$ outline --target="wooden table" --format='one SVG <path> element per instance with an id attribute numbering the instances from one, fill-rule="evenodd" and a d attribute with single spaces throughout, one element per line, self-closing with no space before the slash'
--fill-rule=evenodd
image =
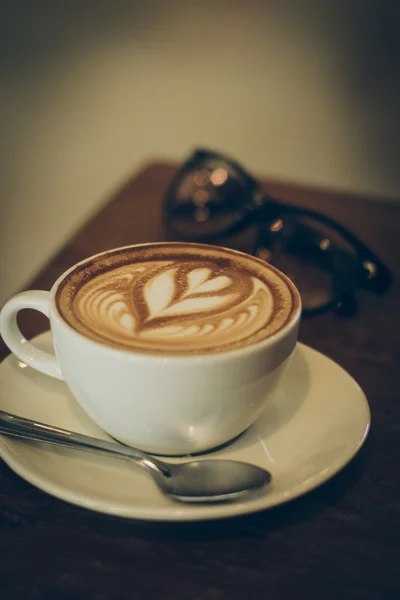
<path id="1" fill-rule="evenodd" d="M 400 599 L 400 286 L 399 238 L 400 234 L 400 205 L 265 181 L 265 189 L 276 197 L 322 210 L 346 224 L 374 249 L 394 272 L 394 285 L 383 298 L 359 291 L 360 311 L 349 320 L 332 313 L 302 321 L 300 339 L 336 360 L 356 378 L 366 393 L 371 406 L 373 423 L 368 441 L 357 457 L 334 479 L 308 495 L 281 507 L 251 516 L 206 524 L 152 524 L 119 520 L 92 513 L 54 499 L 22 480 L 0 461 L 0 600 L 29 599 L 141 599 L 146 597 L 163 600 L 310 599 Z M 28 287 L 47 289 L 67 267 L 89 255 L 105 249 L 133 243 L 164 239 L 160 210 L 164 190 L 175 170 L 167 164 L 152 164 L 137 175 L 80 230 Z M 23 330 L 30 336 L 48 327 L 44 320 L 27 312 L 22 319 Z M 3 344 L 0 348 L 0 359 L 8 353 Z"/>

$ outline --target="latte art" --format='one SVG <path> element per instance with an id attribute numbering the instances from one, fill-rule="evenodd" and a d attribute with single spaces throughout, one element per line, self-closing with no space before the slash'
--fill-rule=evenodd
<path id="1" fill-rule="evenodd" d="M 290 287 L 276 271 L 265 267 L 268 277 L 262 276 L 262 271 L 254 259 L 241 255 L 240 261 L 232 252 L 203 246 L 197 253 L 191 245 L 168 244 L 142 247 L 132 248 L 119 255 L 100 255 L 96 262 L 74 272 L 69 280 L 59 291 L 58 304 L 61 313 L 73 327 L 91 338 L 124 348 L 149 352 L 196 353 L 215 352 L 248 344 L 276 333 L 287 321 L 293 310 L 293 298 Z"/>
<path id="2" fill-rule="evenodd" d="M 76 314 L 94 331 L 102 330 L 111 339 L 118 342 L 123 338 L 126 344 L 149 346 L 158 345 L 174 348 L 184 346 L 193 349 L 231 343 L 246 328 L 246 335 L 252 335 L 260 328 L 271 313 L 273 303 L 270 291 L 265 284 L 251 276 L 244 277 L 240 271 L 230 268 L 220 275 L 212 263 L 189 262 L 178 265 L 161 261 L 120 267 L 98 277 L 81 288 L 74 302 Z"/>

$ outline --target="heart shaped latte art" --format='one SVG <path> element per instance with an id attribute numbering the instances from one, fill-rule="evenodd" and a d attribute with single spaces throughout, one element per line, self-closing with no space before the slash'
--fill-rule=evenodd
<path id="1" fill-rule="evenodd" d="M 94 333 L 118 344 L 145 349 L 162 348 L 174 351 L 200 351 L 208 348 L 225 347 L 252 336 L 270 322 L 274 309 L 274 299 L 268 284 L 250 273 L 232 266 L 221 267 L 210 261 L 188 261 L 178 263 L 160 260 L 120 266 L 91 280 L 80 288 L 74 300 L 74 311 L 82 323 Z"/>

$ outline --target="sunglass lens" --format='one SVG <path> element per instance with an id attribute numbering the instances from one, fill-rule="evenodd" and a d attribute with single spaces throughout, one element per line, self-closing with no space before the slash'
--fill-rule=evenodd
<path id="1" fill-rule="evenodd" d="M 242 219 L 249 197 L 249 191 L 240 175 L 229 165 L 216 160 L 206 161 L 200 166 L 185 168 L 174 182 L 171 188 L 167 193 L 166 210 L 166 217 L 168 222 L 179 235 L 186 239 L 200 240 L 205 237 L 216 236 Z"/>
<path id="2" fill-rule="evenodd" d="M 282 218 L 260 228 L 256 244 L 255 255 L 271 263 L 287 275 L 295 283 L 301 295 L 304 311 L 315 311 L 331 303 L 334 299 L 352 288 L 357 280 L 358 270 L 353 250 L 341 236 L 331 229 L 321 225 L 318 221 L 308 217 L 304 218 L 296 216 L 295 218 Z"/>

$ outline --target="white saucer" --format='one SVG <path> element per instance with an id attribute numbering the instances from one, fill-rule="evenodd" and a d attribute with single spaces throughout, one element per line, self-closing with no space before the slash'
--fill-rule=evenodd
<path id="1" fill-rule="evenodd" d="M 370 426 L 370 411 L 365 396 L 355 381 L 338 365 L 321 354 L 299 343 L 276 399 L 269 404 L 260 420 L 233 443 L 209 455 L 245 461 L 265 467 L 273 474 L 273 483 L 260 495 L 239 502 L 208 505 L 189 505 L 173 502 L 161 494 L 149 476 L 139 468 L 124 461 L 56 447 L 24 442 L 0 436 L 0 455 L 13 470 L 32 484 L 61 499 L 92 510 L 123 517 L 157 521 L 188 521 L 228 517 L 262 510 L 296 498 L 326 481 L 341 469 L 358 451 L 365 440 Z M 0 409 L 82 433 L 108 439 L 107 435 L 94 424 L 79 406 L 63 382 L 41 375 L 11 355 L 0 366 Z M 43 348 L 51 347 L 51 335 L 45 332 L 35 340 Z"/>

